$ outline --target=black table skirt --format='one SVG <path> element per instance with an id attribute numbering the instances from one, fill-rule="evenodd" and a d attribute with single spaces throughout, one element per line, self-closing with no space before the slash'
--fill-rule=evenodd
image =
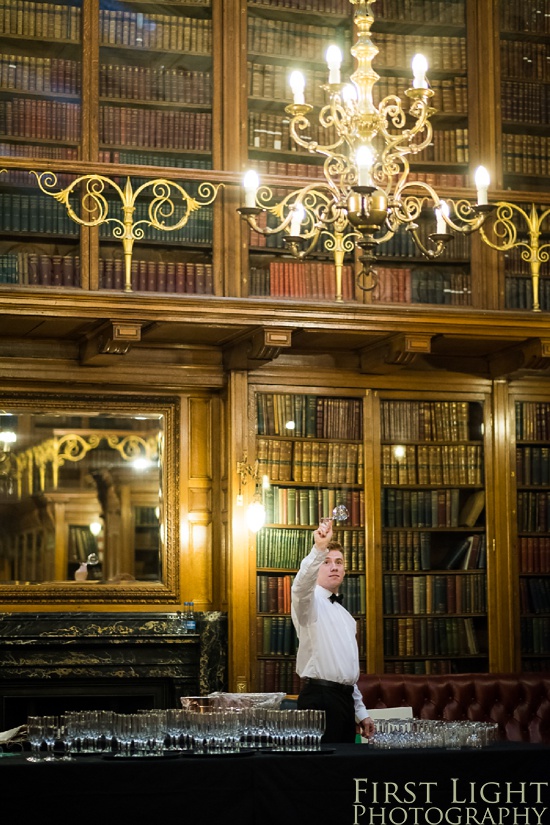
<path id="1" fill-rule="evenodd" d="M 258 753 L 225 757 L 191 756 L 168 759 L 123 760 L 80 757 L 71 762 L 29 763 L 22 754 L 0 758 L 0 809 L 2 820 L 44 823 L 66 821 L 86 825 L 125 825 L 129 822 L 191 822 L 195 825 L 215 825 L 234 822 L 243 825 L 314 825 L 331 821 L 337 825 L 550 825 L 550 746 L 505 743 L 478 750 L 374 750 L 364 745 L 341 745 L 320 754 L 280 754 Z"/>

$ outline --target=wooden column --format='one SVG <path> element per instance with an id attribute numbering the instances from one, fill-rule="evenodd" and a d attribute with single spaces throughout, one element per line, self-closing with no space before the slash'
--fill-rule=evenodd
<path id="1" fill-rule="evenodd" d="M 239 478 L 237 472 L 237 464 L 248 450 L 248 376 L 246 371 L 231 371 L 229 375 L 228 392 L 227 433 L 228 485 L 227 489 L 228 533 L 228 565 L 229 616 L 228 629 L 230 660 L 229 665 L 229 691 L 248 692 L 251 688 L 251 651 L 254 629 L 249 627 L 250 601 L 254 593 L 254 582 L 250 579 L 255 545 L 245 524 L 246 498 L 243 506 L 237 506 L 237 497 L 239 490 Z"/>

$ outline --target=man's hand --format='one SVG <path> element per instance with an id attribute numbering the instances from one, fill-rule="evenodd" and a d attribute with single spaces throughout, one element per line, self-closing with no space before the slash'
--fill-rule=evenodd
<path id="1" fill-rule="evenodd" d="M 371 717 L 367 717 L 361 721 L 358 726 L 360 728 L 360 732 L 363 737 L 368 738 L 374 734 L 375 729 L 374 723 Z"/>
<path id="2" fill-rule="evenodd" d="M 313 532 L 315 546 L 317 550 L 326 550 L 332 538 L 332 519 L 321 520 L 318 528 Z"/>

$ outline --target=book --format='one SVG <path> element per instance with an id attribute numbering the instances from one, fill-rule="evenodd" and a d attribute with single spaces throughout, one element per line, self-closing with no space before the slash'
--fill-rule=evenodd
<path id="1" fill-rule="evenodd" d="M 473 537 L 469 536 L 461 542 L 453 551 L 452 549 L 444 563 L 444 569 L 450 570 L 459 569 L 463 560 L 467 554 L 471 546 Z"/>
<path id="2" fill-rule="evenodd" d="M 459 513 L 459 526 L 474 527 L 485 506 L 485 490 L 477 490 L 470 495 L 466 500 Z"/>

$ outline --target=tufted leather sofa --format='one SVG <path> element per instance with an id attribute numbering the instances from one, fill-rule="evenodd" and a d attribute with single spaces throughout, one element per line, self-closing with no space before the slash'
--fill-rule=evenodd
<path id="1" fill-rule="evenodd" d="M 537 743 L 550 743 L 550 673 L 500 674 L 473 673 L 469 674 L 427 675 L 361 674 L 358 684 L 367 708 L 395 707 L 404 705 L 411 706 L 415 717 L 429 719 L 491 721 L 498 723 L 501 739 Z"/>

